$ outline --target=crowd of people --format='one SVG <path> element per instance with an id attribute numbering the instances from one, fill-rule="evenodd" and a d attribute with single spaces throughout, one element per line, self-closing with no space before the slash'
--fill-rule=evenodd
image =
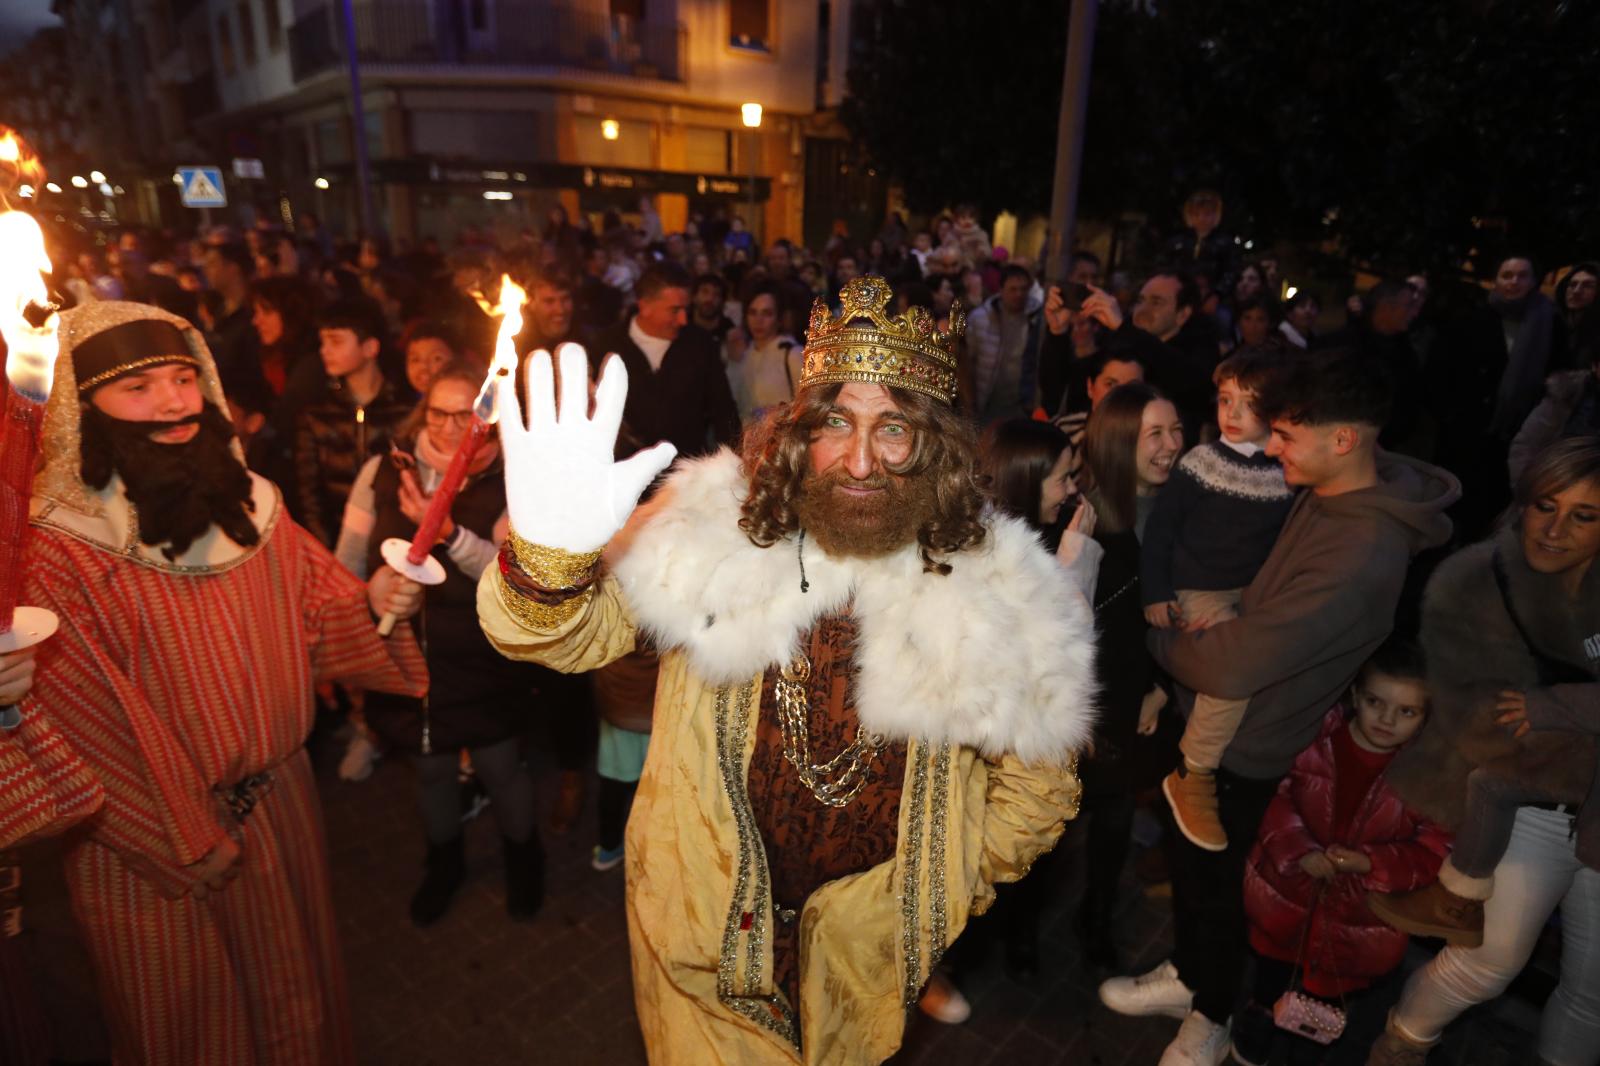
<path id="1" fill-rule="evenodd" d="M 1504 993 L 1560 910 L 1561 978 L 1544 1008 L 1537 1053 L 1550 1066 L 1600 1064 L 1600 754 L 1600 262 L 1552 270 L 1517 251 L 1500 258 L 1485 296 L 1442 310 L 1426 276 L 1384 278 L 1328 309 L 1223 230 L 1221 197 L 1202 189 L 1142 277 L 1077 251 L 1060 279 L 992 244 L 971 207 L 855 241 L 843 227 L 816 253 L 781 238 L 761 247 L 738 216 L 697 217 L 668 233 L 654 212 L 572 219 L 561 209 L 505 246 L 469 227 L 449 247 L 336 241 L 309 215 L 293 230 L 216 228 L 191 240 L 130 231 L 59 270 L 82 424 L 37 518 L 31 592 L 73 624 L 101 596 L 116 596 L 93 630 L 0 661 L 0 703 L 23 707 L 23 734 L 0 733 L 0 773 L 38 765 L 58 816 L 26 819 L 0 798 L 0 847 L 81 821 L 91 834 L 69 853 L 69 883 L 118 1050 L 132 1061 L 345 1062 L 350 1040 L 329 913 L 314 905 L 292 943 L 253 948 L 254 975 L 150 988 L 140 958 L 218 959 L 276 897 L 325 898 L 305 740 L 315 708 L 346 721 L 341 777 L 360 782 L 386 754 L 412 762 L 425 861 L 409 914 L 419 927 L 441 920 L 464 881 L 463 818 L 486 804 L 503 841 L 508 916 L 530 920 L 544 899 L 544 832 L 570 833 L 590 799 L 599 807 L 594 870 L 629 864 L 635 980 L 648 1045 L 663 1058 L 708 1001 L 787 1038 L 805 1062 L 875 1061 L 898 1046 L 900 1027 L 818 993 L 818 952 L 850 960 L 857 995 L 891 996 L 822 899 L 872 919 L 895 893 L 942 907 L 944 889 L 865 878 L 905 854 L 896 816 L 924 762 L 961 781 L 1006 781 L 1027 844 L 991 841 L 979 806 L 965 808 L 973 868 L 950 861 L 950 916 L 904 932 L 927 953 L 898 976 L 928 1015 L 957 1025 L 971 1014 L 960 985 L 984 943 L 994 939 L 1021 980 L 1039 972 L 1038 923 L 1064 862 L 1086 869 L 1077 927 L 1109 1009 L 1183 1019 L 1162 1065 L 1320 1061 L 1363 993 L 1400 968 L 1411 935 L 1447 941 L 1408 981 L 1368 1062 L 1418 1065 L 1462 1012 Z M 917 542 L 928 574 L 965 553 L 1013 551 L 997 521 L 1044 545 L 1083 593 L 1082 617 L 1035 588 L 1010 593 L 1027 565 L 994 571 L 995 605 L 900 619 L 908 658 L 954 643 L 1004 650 L 991 626 L 1051 619 L 1086 659 L 1035 662 L 1082 701 L 1070 728 L 1073 772 L 1018 769 L 1048 749 L 939 718 L 899 738 L 874 649 L 899 615 L 873 597 L 923 595 L 836 562 Z M 760 906 L 744 911 L 749 963 L 692 954 L 689 937 L 720 938 L 727 899 L 641 904 L 637 884 L 686 825 L 683 796 L 727 783 L 694 766 L 694 735 L 725 745 L 730 683 L 755 676 L 748 814 L 727 819 L 765 844 L 776 915 L 759 997 Z M 588 376 L 596 422 L 614 404 L 617 469 L 643 470 L 621 516 L 671 455 L 686 459 L 644 531 L 571 531 L 515 497 L 516 474 L 582 495 L 532 466 L 522 427 L 577 404 Z M 526 289 L 511 428 L 477 452 L 433 550 L 447 578 L 421 590 L 383 564 L 382 541 L 413 536 L 468 427 L 493 347 L 501 276 Z M 949 353 L 947 410 L 852 391 L 888 379 L 828 363 L 837 316 Z M 870 493 L 934 467 L 953 479 L 932 501 L 895 497 L 914 525 L 872 549 L 865 509 L 828 511 L 770 465 L 832 446 L 842 481 Z M 1136 820 L 1153 815 L 1167 830 L 1150 863 L 1171 886 L 1175 951 L 1152 970 L 1128 977 L 1118 922 Z M 263 614 L 257 635 L 191 633 L 168 649 L 189 664 L 172 679 L 127 634 L 194 622 L 204 603 L 172 598 L 163 579 L 224 572 Z M 795 543 L 798 573 L 732 560 L 721 570 L 675 554 L 732 474 L 739 452 L 752 487 L 730 536 L 745 548 Z M 703 651 L 699 632 L 743 626 L 735 583 L 759 589 L 779 614 L 798 595 L 828 608 L 744 655 Z M 241 454 L 255 478 L 218 475 L 193 508 L 162 447 L 198 436 Z M 845 715 L 812 734 L 820 759 L 794 761 L 788 705 L 805 694 Z M 321 988 L 320 1024 L 261 1021 L 251 997 Z M 541 823 L 524 745 L 534 721 L 559 773 L 555 807 Z M 147 568 L 126 579 L 83 541 L 124 545 Z M 66 520 L 122 487 L 133 517 Z M 252 663 L 248 700 L 206 667 L 209 661 Z M 708 1029 L 707 1045 L 730 1063 L 761 1051 Z M 1074 809 L 1088 826 L 1080 848 L 1049 848 Z M 269 886 L 239 849 L 282 849 Z M 667 972 L 680 949 L 707 973 L 708 989 Z M 797 639 L 806 647 L 800 676 L 765 661 Z M 200 808 L 216 793 L 237 812 L 226 834 Z M 226 730 L 195 714 L 197 702 L 238 707 Z M 398 640 L 366 632 L 385 611 L 403 619 Z M 184 906 L 243 895 L 232 917 Z M 286 547 L 273 533 L 279 511 L 305 534 Z M 200 1002 L 253 1022 L 195 1021 Z M 852 836 L 848 856 L 796 842 Z M 595 569 L 614 533 L 631 547 Z M 140 614 L 146 596 L 177 620 Z"/>

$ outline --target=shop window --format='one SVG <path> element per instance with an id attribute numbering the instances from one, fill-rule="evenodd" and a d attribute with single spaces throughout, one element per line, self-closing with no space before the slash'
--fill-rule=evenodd
<path id="1" fill-rule="evenodd" d="M 770 0 L 729 0 L 730 32 L 730 44 L 736 48 L 765 52 L 771 51 L 772 45 Z"/>
<path id="2" fill-rule="evenodd" d="M 218 16 L 217 23 L 217 37 L 220 62 L 222 70 L 225 76 L 235 76 L 238 69 L 229 20 L 226 11 Z"/>
<path id="3" fill-rule="evenodd" d="M 257 59 L 255 28 L 250 8 L 248 2 L 242 2 L 237 5 L 237 12 L 240 29 L 240 42 L 243 65 L 248 68 L 254 65 Z"/>

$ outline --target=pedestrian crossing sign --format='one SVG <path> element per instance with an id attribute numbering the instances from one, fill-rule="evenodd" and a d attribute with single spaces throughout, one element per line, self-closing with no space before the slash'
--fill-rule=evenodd
<path id="1" fill-rule="evenodd" d="M 188 208 L 218 208 L 227 206 L 221 168 L 214 166 L 178 167 L 182 203 Z"/>

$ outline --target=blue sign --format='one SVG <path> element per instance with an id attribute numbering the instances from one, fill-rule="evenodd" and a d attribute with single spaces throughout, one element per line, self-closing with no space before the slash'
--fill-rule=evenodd
<path id="1" fill-rule="evenodd" d="M 227 206 L 221 168 L 213 166 L 178 167 L 183 206 L 194 208 L 218 208 Z"/>

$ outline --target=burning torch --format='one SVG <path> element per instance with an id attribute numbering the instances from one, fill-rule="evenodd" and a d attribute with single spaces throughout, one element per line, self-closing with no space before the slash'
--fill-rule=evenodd
<path id="1" fill-rule="evenodd" d="M 433 495 L 415 536 L 408 542 L 400 538 L 387 538 L 379 548 L 384 561 L 400 574 L 423 585 L 439 585 L 446 579 L 443 566 L 431 553 L 444 519 L 448 516 L 469 467 L 499 416 L 498 387 L 515 387 L 513 379 L 518 365 L 515 340 L 523 325 L 522 309 L 527 293 L 507 275 L 503 276 L 496 312 L 501 318 L 491 365 L 473 406 L 471 423 Z M 397 619 L 392 613 L 385 613 L 378 630 L 381 636 L 389 636 Z M 505 377 L 503 386 L 497 380 Z"/>
<path id="2" fill-rule="evenodd" d="M 52 272 L 42 233 L 34 218 L 23 211 L 0 211 L 0 335 L 6 344 L 6 401 L 3 427 L 0 431 L 0 653 L 19 651 L 43 642 L 57 630 L 58 618 L 48 609 L 18 605 L 22 583 L 22 562 L 28 528 L 29 507 L 45 409 L 52 383 L 58 348 L 56 307 L 50 302 L 44 276 Z M 0 126 L 0 175 L 8 188 L 33 165 L 31 154 L 13 132 Z M 0 707 L 0 729 L 16 728 L 21 718 L 14 706 Z"/>

